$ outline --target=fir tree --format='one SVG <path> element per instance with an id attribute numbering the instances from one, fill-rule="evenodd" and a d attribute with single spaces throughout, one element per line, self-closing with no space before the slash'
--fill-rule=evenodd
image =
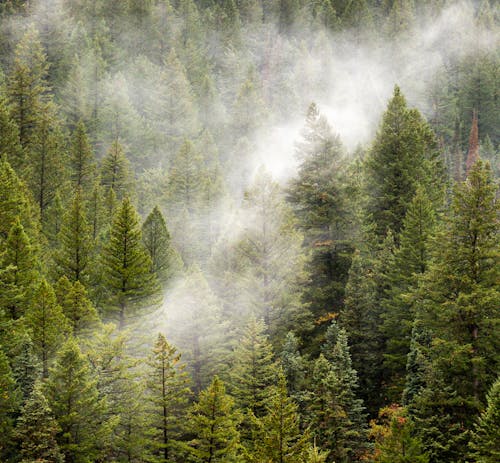
<path id="1" fill-rule="evenodd" d="M 175 347 L 168 343 L 164 335 L 159 334 L 148 361 L 149 371 L 147 385 L 149 392 L 148 399 L 150 404 L 149 411 L 151 423 L 151 445 L 154 453 L 158 459 L 165 462 L 175 460 L 180 448 L 180 432 L 184 426 L 182 421 L 184 408 L 185 408 L 189 397 L 188 379 L 184 369 L 184 365 L 180 364 L 180 356 Z"/>
<path id="2" fill-rule="evenodd" d="M 30 306 L 27 310 L 25 317 L 26 326 L 31 330 L 31 336 L 35 350 L 42 364 L 43 376 L 47 378 L 49 364 L 52 360 L 55 354 L 63 342 L 69 330 L 68 322 L 62 311 L 61 307 L 57 304 L 55 295 L 53 289 L 47 281 L 43 279 L 36 290 L 32 299 Z"/>
<path id="3" fill-rule="evenodd" d="M 142 226 L 142 237 L 144 245 L 147 250 L 152 262 L 151 270 L 157 277 L 164 286 L 172 276 L 180 269 L 181 265 L 180 259 L 171 243 L 171 238 L 164 219 L 158 207 L 155 207 L 148 216 Z"/>
<path id="4" fill-rule="evenodd" d="M 396 86 L 393 95 L 384 114 L 367 163 L 368 187 L 369 198 L 367 211 L 374 226 L 376 234 L 382 239 L 390 229 L 397 237 L 402 227 L 403 220 L 410 202 L 416 192 L 417 180 L 428 191 L 431 199 L 435 199 L 436 195 L 433 191 L 433 181 L 439 173 L 439 165 L 435 156 L 436 144 L 435 136 L 429 126 L 417 110 L 408 108 L 400 88 Z"/>
<path id="5" fill-rule="evenodd" d="M 193 462 L 200 463 L 234 462 L 241 461 L 238 457 L 240 452 L 239 433 L 237 429 L 240 419 L 239 414 L 234 408 L 234 400 L 226 394 L 224 384 L 216 375 L 211 384 L 200 393 L 199 400 L 193 406 L 189 414 L 190 432 L 195 435 L 195 439 L 190 442 L 190 452 Z"/>
<path id="6" fill-rule="evenodd" d="M 7 357 L 0 346 L 0 426 L 0 454 L 4 458 L 8 456 L 8 451 L 11 445 L 12 434 L 14 418 L 14 414 L 18 407 L 19 398 L 14 379 Z"/>
<path id="7" fill-rule="evenodd" d="M 33 390 L 36 380 L 39 378 L 41 370 L 41 365 L 35 353 L 33 343 L 26 333 L 19 339 L 18 339 L 14 350 L 11 354 L 12 358 L 11 363 L 13 377 L 19 390 L 20 396 L 22 403 L 26 402 Z"/>
<path id="8" fill-rule="evenodd" d="M 105 418 L 107 404 L 104 399 L 100 396 L 96 386 L 96 380 L 92 378 L 88 362 L 84 356 L 75 340 L 70 339 L 63 346 L 59 352 L 43 390 L 49 405 L 60 428 L 57 438 L 61 450 L 68 462 L 82 462 L 99 458 L 105 443 L 110 434 L 109 423 Z"/>
<path id="9" fill-rule="evenodd" d="M 230 375 L 231 392 L 234 397 L 239 408 L 260 417 L 264 410 L 264 403 L 269 394 L 269 388 L 275 383 L 276 375 L 276 365 L 273 358 L 273 349 L 265 333 L 266 327 L 263 321 L 256 319 L 252 317 L 247 324 L 240 340 L 234 352 L 234 361 Z"/>
<path id="10" fill-rule="evenodd" d="M 476 425 L 469 444 L 471 457 L 478 463 L 493 463 L 499 460 L 500 454 L 500 379 L 497 379 L 493 384 L 487 396 L 487 408 L 481 414 Z"/>
<path id="11" fill-rule="evenodd" d="M 21 443 L 20 455 L 24 462 L 32 461 L 43 462 L 60 463 L 64 462 L 64 458 L 59 448 L 56 437 L 60 429 L 54 417 L 42 390 L 42 382 L 37 382 L 29 398 L 21 410 L 21 414 L 17 422 L 15 437 Z"/>
<path id="12" fill-rule="evenodd" d="M 157 287 L 156 277 L 151 272 L 151 260 L 142 242 L 138 216 L 127 196 L 120 206 L 115 215 L 108 240 L 103 250 L 102 260 L 103 270 L 103 280 L 109 295 L 108 305 L 109 310 L 117 312 L 120 327 L 124 328 L 126 321 L 132 314 L 134 308 L 141 305 L 149 297 L 155 294 Z"/>
<path id="13" fill-rule="evenodd" d="M 302 463 L 307 456 L 309 435 L 308 431 L 301 432 L 298 412 L 296 404 L 288 397 L 286 381 L 282 371 L 280 371 L 277 385 L 270 390 L 266 403 L 266 414 L 261 418 L 257 420 L 257 430 L 254 438 L 255 450 L 250 457 L 250 461 L 259 462 L 266 461 L 288 463 Z"/>
<path id="14" fill-rule="evenodd" d="M 82 197 L 82 192 L 80 188 L 77 188 L 71 204 L 66 213 L 64 214 L 60 232 L 58 238 L 59 243 L 59 248 L 56 252 L 54 257 L 56 264 L 56 274 L 65 276 L 71 281 L 77 281 L 87 283 L 89 276 L 92 253 L 92 242 L 90 233 L 91 231 L 87 223 L 85 207 Z"/>
<path id="15" fill-rule="evenodd" d="M 126 195 L 130 195 L 131 178 L 129 162 L 125 154 L 122 146 L 118 141 L 114 141 L 111 145 L 101 164 L 101 182 L 107 191 L 113 190 L 118 200 L 122 200 Z"/>
<path id="16" fill-rule="evenodd" d="M 37 281 L 39 264 L 34 250 L 26 233 L 18 217 L 16 218 L 5 243 L 5 251 L 0 257 L 0 268 L 5 270 L 0 276 L 0 280 L 4 289 L 0 295 L 0 304 L 8 310 L 12 318 L 17 319 L 24 314 L 32 296 L 34 287 Z"/>
<path id="17" fill-rule="evenodd" d="M 0 158 L 6 158 L 16 171 L 20 174 L 25 166 L 24 161 L 24 156 L 22 148 L 19 141 L 19 131 L 17 125 L 13 120 L 10 113 L 10 109 L 4 97 L 0 93 L 0 132 L 1 136 L 0 141 Z"/>
<path id="18" fill-rule="evenodd" d="M 81 190 L 84 196 L 88 196 L 91 191 L 96 166 L 95 165 L 94 156 L 88 138 L 86 128 L 83 122 L 80 120 L 76 126 L 73 137 L 70 154 L 71 181 L 74 188 Z"/>

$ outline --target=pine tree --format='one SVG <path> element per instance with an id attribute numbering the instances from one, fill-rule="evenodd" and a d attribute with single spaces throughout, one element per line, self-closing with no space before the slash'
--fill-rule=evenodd
<path id="1" fill-rule="evenodd" d="M 103 281 L 109 294 L 107 305 L 109 310 L 117 312 L 120 327 L 124 328 L 127 319 L 132 315 L 132 311 L 157 292 L 157 283 L 155 275 L 151 273 L 151 260 L 142 242 L 141 231 L 139 227 L 139 217 L 127 196 L 122 202 L 115 215 L 108 240 L 104 247 L 102 256 L 103 276 Z"/>
<path id="2" fill-rule="evenodd" d="M 12 109 L 12 115 L 19 129 L 19 138 L 22 148 L 26 148 L 39 121 L 40 114 L 46 101 L 46 95 L 49 89 L 47 83 L 48 64 L 37 30 L 32 26 L 27 31 L 17 45 L 15 51 L 14 64 L 8 81 L 8 94 Z"/>
<path id="3" fill-rule="evenodd" d="M 118 141 L 114 141 L 111 145 L 101 164 L 101 182 L 107 191 L 113 190 L 118 200 L 122 200 L 126 195 L 130 195 L 131 178 L 129 162 L 125 154 L 122 146 Z"/>
<path id="4" fill-rule="evenodd" d="M 356 397 L 358 386 L 357 374 L 352 366 L 345 329 L 339 328 L 334 319 L 326 332 L 326 338 L 322 348 L 323 353 L 316 362 L 311 386 L 313 391 L 308 400 L 308 409 L 309 423 L 321 448 L 325 450 L 331 450 L 327 461 L 357 461 L 363 453 L 366 447 L 366 437 L 364 407 L 362 401 Z"/>
<path id="5" fill-rule="evenodd" d="M 24 166 L 24 154 L 19 141 L 19 130 L 14 120 L 12 119 L 8 103 L 1 93 L 0 96 L 0 158 L 6 158 L 16 171 L 20 174 Z"/>
<path id="6" fill-rule="evenodd" d="M 65 206 L 61 198 L 61 191 L 57 190 L 51 203 L 47 208 L 45 218 L 44 234 L 52 248 L 57 248 L 58 244 L 58 236 L 61 230 L 63 219 L 65 212 Z"/>
<path id="7" fill-rule="evenodd" d="M 407 357 L 409 352 L 412 328 L 415 316 L 414 309 L 407 295 L 417 288 L 419 277 L 426 271 L 430 258 L 430 242 L 435 224 L 435 213 L 431 202 L 423 189 L 418 187 L 415 195 L 408 207 L 400 237 L 400 245 L 395 254 L 393 267 L 389 269 L 388 277 L 390 286 L 382 302 L 383 309 L 381 330 L 387 340 L 384 355 L 384 363 L 389 379 L 388 383 L 390 400 L 396 402 L 400 400 L 406 372 Z"/>
<path id="8" fill-rule="evenodd" d="M 42 382 L 37 382 L 29 398 L 21 410 L 21 414 L 17 422 L 15 437 L 21 443 L 20 455 L 24 462 L 32 461 L 43 462 L 62 463 L 64 459 L 59 448 L 56 438 L 57 434 L 60 430 L 42 390 Z"/>
<path id="9" fill-rule="evenodd" d="M 149 392 L 148 399 L 150 404 L 149 411 L 151 422 L 151 446 L 159 461 L 165 462 L 175 460 L 179 452 L 180 445 L 179 438 L 183 426 L 182 415 L 187 403 L 189 396 L 188 380 L 183 365 L 179 363 L 181 356 L 177 351 L 166 339 L 164 335 L 159 334 L 148 361 L 149 371 L 147 385 Z"/>
<path id="10" fill-rule="evenodd" d="M 58 189 L 65 185 L 67 179 L 66 172 L 66 156 L 60 124 L 55 115 L 55 109 L 52 105 L 48 105 L 39 112 L 38 116 L 39 120 L 35 128 L 30 136 L 30 140 L 26 148 L 30 161 L 25 174 L 26 178 L 35 200 L 38 210 L 42 227 L 46 226 L 46 216 L 47 208 L 52 202 Z"/>
<path id="11" fill-rule="evenodd" d="M 61 307 L 57 304 L 54 290 L 46 280 L 43 278 L 34 294 L 33 298 L 25 316 L 26 326 L 31 330 L 31 336 L 35 350 L 42 364 L 43 376 L 47 378 L 49 364 L 68 333 L 69 329 L 68 322 L 62 311 Z"/>
<path id="12" fill-rule="evenodd" d="M 240 419 L 239 413 L 234 408 L 234 400 L 226 394 L 224 384 L 216 375 L 211 384 L 200 393 L 199 400 L 193 406 L 189 415 L 190 432 L 195 435 L 195 439 L 190 442 L 192 461 L 198 463 L 236 462 L 241 461 L 238 457 L 240 452 L 239 433 L 237 429 Z"/>
<path id="13" fill-rule="evenodd" d="M 164 219 L 158 207 L 156 205 L 146 219 L 142 226 L 142 237 L 144 245 L 147 250 L 152 262 L 151 271 L 155 274 L 162 285 L 165 285 L 168 281 L 181 267 L 180 258 L 171 244 L 171 238 Z"/>
<path id="14" fill-rule="evenodd" d="M 471 168 L 477 161 L 479 157 L 479 141 L 478 116 L 477 111 L 473 110 L 473 117 L 471 129 L 469 139 L 469 147 L 466 160 L 466 176 L 468 175 Z"/>
<path id="15" fill-rule="evenodd" d="M 72 284 L 64 275 L 60 280 L 66 280 L 67 284 L 57 282 L 59 286 L 68 288 L 63 294 L 57 294 L 58 302 L 71 327 L 72 332 L 75 336 L 79 336 L 87 334 L 98 326 L 100 320 L 96 309 L 88 298 L 86 288 L 77 280 Z"/>
<path id="16" fill-rule="evenodd" d="M 30 196 L 24 184 L 16 174 L 6 159 L 0 159 L 0 240 L 2 241 L 6 239 L 18 216 L 26 232 L 36 232 L 33 210 L 30 200 Z"/>
<path id="17" fill-rule="evenodd" d="M 302 137 L 296 148 L 299 163 L 298 178 L 292 181 L 288 196 L 298 220 L 298 225 L 304 232 L 304 244 L 311 252 L 306 268 L 308 275 L 308 281 L 304 290 L 303 299 L 309 306 L 317 322 L 328 313 L 340 311 L 343 301 L 343 290 L 347 280 L 347 274 L 350 263 L 351 248 L 345 240 L 346 214 L 346 204 L 340 174 L 342 170 L 341 159 L 344 152 L 339 138 L 334 134 L 325 117 L 321 115 L 316 105 L 312 103 L 308 109 L 305 125 L 302 132 Z"/>
<path id="18" fill-rule="evenodd" d="M 302 463 L 306 457 L 309 445 L 309 431 L 300 431 L 300 423 L 296 405 L 288 396 L 286 382 L 283 372 L 279 370 L 278 384 L 271 389 L 266 404 L 266 414 L 261 418 L 257 420 L 257 431 L 255 437 L 255 450 L 250 457 L 250 461 L 257 462 L 266 461 L 288 463 Z"/>
<path id="19" fill-rule="evenodd" d="M 73 188 L 81 190 L 83 195 L 86 197 L 90 194 L 96 167 L 94 157 L 91 146 L 88 139 L 86 128 L 82 120 L 77 123 L 73 136 L 70 154 L 71 181 Z"/>
<path id="20" fill-rule="evenodd" d="M 238 407 L 246 412 L 250 412 L 258 417 L 262 416 L 265 401 L 269 394 L 269 388 L 275 383 L 276 375 L 276 364 L 273 358 L 273 350 L 266 334 L 266 326 L 262 320 L 256 320 L 253 316 L 246 325 L 243 335 L 234 351 L 234 362 L 231 369 L 230 378 L 230 390 L 236 401 Z"/>
<path id="21" fill-rule="evenodd" d="M 11 365 L 13 377 L 15 381 L 19 391 L 21 402 L 24 404 L 31 394 L 36 381 L 40 377 L 41 369 L 41 365 L 35 353 L 33 343 L 26 333 L 16 340 L 15 348 L 11 354 Z"/>
<path id="22" fill-rule="evenodd" d="M 416 190 L 417 182 L 428 192 L 431 200 L 435 200 L 437 195 L 435 186 L 438 179 L 440 168 L 435 155 L 436 149 L 436 142 L 435 137 L 431 129 L 417 110 L 408 108 L 400 88 L 396 86 L 393 95 L 384 114 L 367 163 L 368 187 L 367 193 L 369 197 L 367 211 L 379 238 L 383 238 L 390 229 L 396 238 L 402 227 L 405 214 Z"/>
<path id="23" fill-rule="evenodd" d="M 58 237 L 59 247 L 55 254 L 54 259 L 56 263 L 56 273 L 60 276 L 65 276 L 72 282 L 78 281 L 86 284 L 88 281 L 93 248 L 91 237 L 91 230 L 87 223 L 85 207 L 82 195 L 82 190 L 77 188 L 71 204 L 66 213 L 64 214 L 60 232 Z"/>
<path id="24" fill-rule="evenodd" d="M 496 309 L 500 303 L 500 295 L 498 289 L 498 206 L 495 200 L 496 186 L 492 183 L 490 168 L 479 159 L 469 173 L 467 180 L 456 187 L 450 215 L 433 251 L 433 261 L 423 278 L 421 286 L 417 293 L 418 307 L 417 315 L 433 342 L 428 346 L 422 346 L 429 358 L 424 387 L 411 405 L 424 444 L 433 459 L 448 458 L 463 462 L 466 443 L 469 439 L 474 417 L 479 410 L 489 384 L 493 382 L 497 362 L 498 340 L 489 333 L 495 333 L 498 323 Z"/>
<path id="25" fill-rule="evenodd" d="M 375 441 L 375 449 L 373 457 L 373 461 L 379 463 L 429 463 L 429 457 L 423 450 L 421 441 L 412 436 L 414 426 L 408 417 L 405 409 L 396 405 L 394 405 L 380 410 L 377 422 L 374 419 L 371 423 L 371 436 Z"/>
<path id="26" fill-rule="evenodd" d="M 39 264 L 34 250 L 26 233 L 18 217 L 17 217 L 10 231 L 5 244 L 5 249 L 4 253 L 0 255 L 0 268 L 5 269 L 0 276 L 0 280 L 4 289 L 0 295 L 0 304 L 7 309 L 13 319 L 17 319 L 24 314 L 28 305 L 37 281 Z"/>
<path id="27" fill-rule="evenodd" d="M 487 396 L 487 408 L 481 413 L 469 444 L 471 457 L 478 463 L 493 463 L 499 460 L 500 454 L 500 379 L 497 379 L 493 384 Z"/>
<path id="28" fill-rule="evenodd" d="M 57 438 L 61 450 L 65 457 L 65 461 L 82 462 L 99 458 L 105 443 L 110 434 L 109 423 L 105 418 L 107 405 L 104 399 L 100 396 L 96 386 L 96 380 L 92 378 L 88 362 L 84 356 L 75 340 L 71 339 L 64 344 L 59 352 L 43 390 L 49 405 L 60 428 Z"/>
<path id="29" fill-rule="evenodd" d="M 307 372 L 307 360 L 301 354 L 299 348 L 299 340 L 293 332 L 288 332 L 284 341 L 280 356 L 281 364 L 286 379 L 289 392 L 291 397 L 297 401 L 301 398 L 305 384 L 305 380 Z"/>
<path id="30" fill-rule="evenodd" d="M 12 433 L 14 417 L 14 412 L 17 411 L 19 398 L 15 383 L 9 363 L 8 358 L 0 346 L 0 426 L 0 454 L 3 458 L 7 456 L 11 445 Z"/>

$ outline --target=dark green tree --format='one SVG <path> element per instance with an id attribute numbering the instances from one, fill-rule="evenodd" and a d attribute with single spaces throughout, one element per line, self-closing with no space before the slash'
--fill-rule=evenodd
<path id="1" fill-rule="evenodd" d="M 80 189 L 85 197 L 88 197 L 92 189 L 96 168 L 94 156 L 87 134 L 85 124 L 80 120 L 77 124 L 73 134 L 70 155 L 70 177 L 73 188 Z"/>
<path id="2" fill-rule="evenodd" d="M 0 454 L 4 459 L 9 455 L 8 452 L 11 448 L 12 442 L 12 435 L 14 420 L 14 414 L 18 408 L 19 402 L 19 397 L 15 381 L 9 363 L 8 359 L 0 346 L 0 349 L 0 431 Z"/>
<path id="3" fill-rule="evenodd" d="M 101 168 L 100 175 L 102 184 L 106 190 L 113 190 L 118 200 L 122 200 L 126 195 L 130 195 L 131 182 L 130 165 L 122 146 L 119 141 L 114 141 L 111 145 L 106 155 L 101 162 Z"/>

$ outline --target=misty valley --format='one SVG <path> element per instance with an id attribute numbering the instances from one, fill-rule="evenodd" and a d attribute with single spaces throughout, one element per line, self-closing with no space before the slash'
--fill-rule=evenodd
<path id="1" fill-rule="evenodd" d="M 500 2 L 489 0 L 8 0 L 0 2 L 0 463 L 498 463 L 500 459 L 500 241 L 499 237 L 500 121 Z"/>

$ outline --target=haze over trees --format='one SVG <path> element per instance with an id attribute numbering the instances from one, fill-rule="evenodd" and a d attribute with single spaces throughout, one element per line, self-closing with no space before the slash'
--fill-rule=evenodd
<path id="1" fill-rule="evenodd" d="M 18 0 L 0 3 L 0 461 L 62 463 L 118 462 L 185 463 L 482 463 L 499 461 L 500 256 L 498 190 L 500 174 L 499 59 L 500 9 L 495 1 L 187 0 L 118 1 Z"/>

